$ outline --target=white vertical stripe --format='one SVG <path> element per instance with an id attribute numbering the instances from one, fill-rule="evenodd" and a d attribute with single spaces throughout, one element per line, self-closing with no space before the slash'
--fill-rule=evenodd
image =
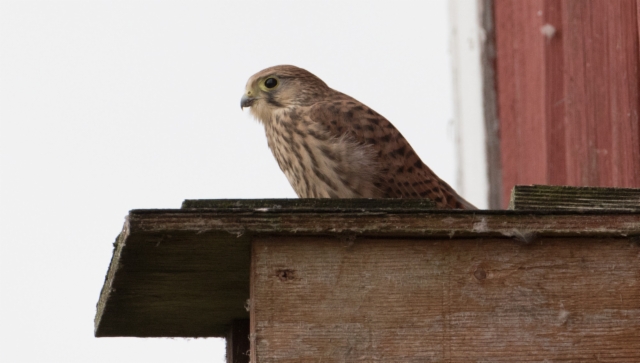
<path id="1" fill-rule="evenodd" d="M 454 78 L 454 88 L 455 120 L 458 167 L 456 188 L 461 195 L 479 208 L 484 209 L 488 207 L 489 187 L 484 112 L 483 79 L 481 56 L 484 44 L 485 36 L 481 23 L 482 0 L 450 0 L 451 32 L 451 44 Z"/>

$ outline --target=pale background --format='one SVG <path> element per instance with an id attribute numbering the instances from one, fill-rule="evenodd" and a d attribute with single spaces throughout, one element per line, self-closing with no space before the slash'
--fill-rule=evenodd
<path id="1" fill-rule="evenodd" d="M 93 321 L 96 304 L 112 252 L 112 244 L 130 208 L 178 208 L 185 198 L 288 198 L 296 197 L 268 149 L 262 127 L 238 106 L 247 79 L 255 72 L 275 64 L 293 64 L 310 70 L 331 86 L 362 101 L 392 121 L 431 168 L 451 185 L 456 185 L 449 19 L 447 1 L 237 1 L 0 1 L 0 362 L 223 362 L 225 345 L 222 339 L 183 339 L 93 338 Z"/>

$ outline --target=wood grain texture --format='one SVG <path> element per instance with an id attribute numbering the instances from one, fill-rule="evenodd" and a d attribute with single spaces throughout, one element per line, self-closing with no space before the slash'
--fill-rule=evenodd
<path id="1" fill-rule="evenodd" d="M 522 1 L 494 0 L 496 27 L 496 45 L 497 51 L 496 70 L 500 126 L 503 188 L 502 197 L 504 207 L 507 203 L 511 189 L 516 184 L 546 184 L 547 178 L 546 160 L 548 151 L 546 142 L 545 127 L 543 113 L 545 109 L 545 68 L 548 64 L 548 54 L 542 51 L 545 47 L 545 39 L 539 31 L 544 24 L 544 19 L 536 14 L 544 10 L 545 0 Z"/>
<path id="2" fill-rule="evenodd" d="M 226 363 L 249 363 L 250 359 L 250 342 L 249 338 L 250 334 L 250 324 L 249 319 L 242 319 L 238 320 L 234 320 L 231 324 L 226 339 Z"/>
<path id="3" fill-rule="evenodd" d="M 636 0 L 609 1 L 605 0 L 577 1 L 565 1 L 563 20 L 568 30 L 565 34 L 565 77 L 567 82 L 565 92 L 568 105 L 565 122 L 572 128 L 567 128 L 566 143 L 573 146 L 567 156 L 568 168 L 567 173 L 568 183 L 575 185 L 640 187 L 640 153 L 638 115 L 639 100 L 638 95 L 638 41 Z"/>
<path id="4" fill-rule="evenodd" d="M 605 0 L 494 0 L 497 56 L 496 69 L 499 111 L 501 126 L 501 145 L 503 186 L 503 199 L 505 206 L 512 187 L 517 184 L 546 184 L 583 186 L 640 187 L 639 67 L 638 4 L 636 0 L 609 1 Z"/>
<path id="5" fill-rule="evenodd" d="M 585 187 L 555 186 L 545 186 L 535 185 L 533 186 L 515 186 L 512 193 L 509 209 L 520 210 L 554 210 L 595 211 L 599 210 L 640 212 L 640 189 L 626 188 L 607 188 Z"/>
<path id="6" fill-rule="evenodd" d="M 140 337 L 225 337 L 233 320 L 249 318 L 244 306 L 249 295 L 249 261 L 250 247 L 249 239 L 230 235 L 224 232 L 184 233 L 174 230 L 164 230 L 151 233 L 132 233 L 126 224 L 124 230 L 117 241 L 113 256 L 99 300 L 95 320 L 95 336 L 100 337 L 129 336 Z"/>
<path id="7" fill-rule="evenodd" d="M 548 238 L 529 245 L 520 245 L 503 239 L 467 240 L 396 240 L 297 238 L 256 238 L 253 243 L 252 288 L 252 310 L 253 362 L 339 362 L 362 361 L 398 362 L 531 362 L 535 361 L 640 362 L 640 247 L 624 239 L 574 239 Z"/>
<path id="8" fill-rule="evenodd" d="M 295 198 L 293 199 L 215 199 L 185 200 L 182 204 L 181 209 L 201 209 L 235 211 L 240 210 L 262 211 L 273 210 L 294 210 L 300 212 L 316 211 L 333 212 L 338 212 L 342 210 L 373 210 L 377 211 L 386 210 L 416 210 L 435 209 L 435 203 L 428 199 L 389 199 L 347 198 L 343 199 L 329 198 Z"/>
<path id="9" fill-rule="evenodd" d="M 395 204 L 387 200 L 369 201 L 365 209 L 359 204 L 346 205 L 340 200 L 325 201 L 320 205 L 312 201 L 298 200 L 293 205 L 285 201 L 207 201 L 205 209 L 132 210 L 116 243 L 114 253 L 99 300 L 95 320 L 95 334 L 100 337 L 121 336 L 154 337 L 225 337 L 234 320 L 250 317 L 245 307 L 249 294 L 249 275 L 251 260 L 251 239 L 263 236 L 296 237 L 320 236 L 342 241 L 360 238 L 431 240 L 445 240 L 452 245 L 471 239 L 479 246 L 489 239 L 501 239 L 509 243 L 515 240 L 532 243 L 550 237 L 571 238 L 579 244 L 587 238 L 640 238 L 640 213 L 624 212 L 474 211 L 449 211 L 433 210 L 430 206 Z"/>
<path id="10" fill-rule="evenodd" d="M 261 208 L 256 210 L 212 211 L 160 210 L 135 210 L 130 212 L 125 228 L 145 239 L 148 234 L 152 240 L 163 233 L 183 233 L 187 234 L 226 233 L 232 236 L 244 237 L 263 234 L 294 235 L 355 235 L 389 237 L 511 237 L 523 231 L 530 231 L 542 236 L 620 236 L 640 235 L 640 214 L 619 212 L 610 213 L 526 211 L 458 211 L 424 210 L 345 210 L 338 212 L 328 212 L 312 211 L 301 213 L 294 210 L 278 209 L 265 210 Z"/>

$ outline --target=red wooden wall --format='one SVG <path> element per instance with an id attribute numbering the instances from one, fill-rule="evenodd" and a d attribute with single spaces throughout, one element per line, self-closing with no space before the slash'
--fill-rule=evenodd
<path id="1" fill-rule="evenodd" d="M 592 186 L 640 187 L 640 124 L 639 63 L 640 0 L 494 0 L 495 42 L 497 55 L 496 68 L 502 171 L 502 203 L 507 206 L 511 189 L 516 184 L 542 184 Z"/>

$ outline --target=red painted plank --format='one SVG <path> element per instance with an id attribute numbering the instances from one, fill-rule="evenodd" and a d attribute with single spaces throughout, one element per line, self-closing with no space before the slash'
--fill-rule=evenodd
<path id="1" fill-rule="evenodd" d="M 640 128 L 638 118 L 640 105 L 639 82 L 640 55 L 639 42 L 640 25 L 639 20 L 640 0 L 534 0 L 530 1 L 510 0 L 494 0 L 497 57 L 496 64 L 496 80 L 501 131 L 501 144 L 503 187 L 503 201 L 507 204 L 510 191 L 515 184 L 562 184 L 582 186 L 611 186 L 640 187 Z"/>
<path id="2" fill-rule="evenodd" d="M 513 96 L 515 94 L 514 83 L 510 81 L 515 79 L 513 52 L 511 48 L 514 36 L 513 27 L 513 1 L 496 0 L 494 4 L 494 16 L 496 31 L 495 37 L 496 49 L 496 89 L 498 108 L 498 116 L 500 120 L 500 161 L 502 168 L 502 179 L 503 187 L 501 191 L 503 204 L 509 199 L 509 194 L 505 193 L 508 188 L 512 188 L 517 177 L 516 165 L 518 160 L 515 115 L 515 100 Z"/>
<path id="3" fill-rule="evenodd" d="M 521 1 L 515 0 L 514 5 L 518 12 L 516 19 L 520 18 L 524 21 L 514 25 L 522 28 L 522 31 L 516 31 L 516 42 L 512 45 L 516 51 L 515 62 L 521 66 L 516 68 L 516 72 L 522 73 L 522 77 L 516 80 L 519 109 L 517 113 L 519 120 L 518 127 L 518 152 L 519 160 L 517 167 L 519 179 L 532 180 L 534 184 L 544 183 L 547 179 L 546 159 L 547 160 L 546 126 L 544 114 L 545 85 L 544 58 L 544 53 L 539 51 L 544 45 L 544 39 L 541 35 L 540 29 L 543 24 L 542 15 L 544 1 L 540 0 L 532 1 Z"/>
<path id="4" fill-rule="evenodd" d="M 500 125 L 500 139 L 502 174 L 502 199 L 504 206 L 509 199 L 509 194 L 504 192 L 512 188 L 517 180 L 517 170 L 514 166 L 518 164 L 518 152 L 516 110 L 517 106 L 515 96 L 515 63 L 513 59 L 513 46 L 515 33 L 513 1 L 497 0 L 494 4 L 494 15 L 496 32 L 495 36 L 496 48 L 496 86 Z"/>
<path id="5" fill-rule="evenodd" d="M 610 95 L 614 106 L 612 110 L 613 130 L 613 166 L 620 168 L 613 171 L 618 178 L 613 178 L 612 185 L 621 186 L 640 186 L 640 39 L 637 31 L 628 30 L 638 26 L 638 3 L 632 0 L 624 2 L 624 6 L 617 8 L 613 7 L 614 3 L 609 4 L 610 9 L 617 10 L 609 19 L 610 25 L 615 26 L 615 32 L 612 39 L 619 39 L 619 42 L 611 42 L 609 52 L 612 62 L 611 70 L 616 74 L 609 79 L 614 83 L 611 88 L 617 91 Z"/>
<path id="6" fill-rule="evenodd" d="M 545 107 L 546 141 L 548 150 L 547 157 L 547 177 L 546 184 L 567 185 L 566 175 L 567 159 L 565 135 L 566 124 L 565 119 L 565 111 L 566 101 L 564 91 L 563 57 L 564 51 L 564 44 L 562 35 L 564 32 L 562 18 L 562 1 L 545 1 L 542 16 L 546 34 L 543 34 L 545 40 L 542 46 L 545 62 L 544 74 L 545 78 L 544 92 L 545 96 Z"/>
<path id="7" fill-rule="evenodd" d="M 546 161 L 545 124 L 539 120 L 544 118 L 541 113 L 544 108 L 544 93 L 543 89 L 544 77 L 544 63 L 542 53 L 536 51 L 543 43 L 539 31 L 542 21 L 538 14 L 542 12 L 544 0 L 529 1 L 499 0 L 495 2 L 496 36 L 496 47 L 497 51 L 496 70 L 499 111 L 501 120 L 505 119 L 511 122 L 501 122 L 500 136 L 502 165 L 513 166 L 508 168 L 503 167 L 503 202 L 508 203 L 510 190 L 518 180 L 536 180 L 532 183 L 544 184 L 546 180 Z M 527 150 L 537 150 L 533 154 Z"/>
<path id="8" fill-rule="evenodd" d="M 567 132 L 568 158 L 567 178 L 570 185 L 615 186 L 640 187 L 640 145 L 638 137 L 638 56 L 637 1 L 631 0 L 612 1 L 606 0 L 566 0 L 563 18 L 568 30 L 565 34 L 565 81 L 567 85 L 565 90 L 568 102 L 567 110 Z"/>

